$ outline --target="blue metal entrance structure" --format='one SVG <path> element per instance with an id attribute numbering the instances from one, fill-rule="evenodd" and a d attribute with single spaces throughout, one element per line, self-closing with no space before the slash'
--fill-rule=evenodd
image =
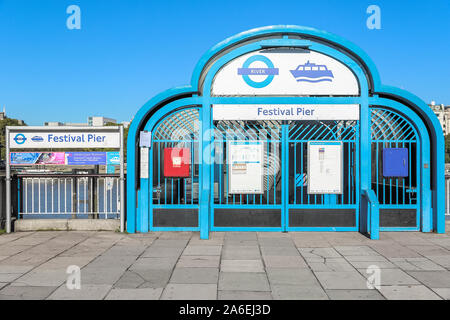
<path id="1" fill-rule="evenodd" d="M 210 230 L 318 231 L 327 230 L 345 231 L 358 230 L 377 240 L 379 230 L 414 230 L 444 232 L 444 149 L 442 129 L 432 110 L 422 101 L 408 92 L 382 85 L 377 70 L 370 58 L 356 46 L 341 38 L 323 31 L 297 26 L 271 26 L 248 31 L 229 38 L 215 46 L 201 58 L 194 71 L 190 86 L 168 90 L 153 98 L 138 111 L 129 129 L 127 157 L 127 231 L 132 233 L 159 230 L 200 230 L 200 237 L 206 239 Z M 273 50 L 273 55 L 296 51 L 323 57 L 331 57 L 354 74 L 357 90 L 350 91 L 342 87 L 345 93 L 331 92 L 308 93 L 282 90 L 275 94 L 259 94 L 290 73 L 279 64 L 259 57 L 264 55 L 265 50 Z M 211 112 L 215 105 L 243 106 L 250 105 L 335 106 L 355 104 L 359 109 L 358 119 L 325 120 L 320 118 L 307 120 L 277 119 L 255 120 L 214 120 Z M 252 194 L 232 194 L 228 193 L 227 143 L 237 140 L 258 141 L 264 144 L 263 192 Z M 308 185 L 306 146 L 311 141 L 342 144 L 343 156 L 343 188 L 340 194 L 309 194 L 304 191 Z M 161 175 L 162 149 L 166 148 L 183 148 L 191 150 L 190 177 L 167 177 Z M 236 83 L 228 82 L 224 95 L 215 91 L 220 81 L 217 75 L 240 58 L 253 53 L 252 57 L 238 66 L 239 83 L 244 83 L 256 90 L 256 94 L 230 90 Z M 383 170 L 383 154 L 389 152 L 403 154 L 408 153 L 404 161 L 409 164 L 407 175 L 387 176 Z M 330 69 L 325 61 L 316 65 L 300 61 L 288 70 L 298 70 L 298 65 L 303 65 L 303 69 L 316 67 L 329 70 L 327 79 L 306 79 L 299 76 L 293 80 L 338 82 L 337 66 Z M 142 173 L 143 160 L 139 151 L 139 134 L 142 130 L 151 132 L 152 142 L 149 149 L 148 176 Z M 255 61 L 264 64 L 257 68 L 248 67 Z M 258 72 L 259 76 L 251 76 L 252 72 Z"/>
<path id="2" fill-rule="evenodd" d="M 380 214 L 380 230 L 384 231 L 391 230 L 419 230 L 420 226 L 420 190 L 421 186 L 420 177 L 420 142 L 416 131 L 407 118 L 404 117 L 393 111 L 383 108 L 373 106 L 371 114 L 371 133 L 372 159 L 374 159 L 374 163 L 372 163 L 372 190 L 374 190 L 379 202 Z M 403 148 L 410 162 L 405 161 L 407 166 L 407 175 L 399 177 L 386 176 L 383 171 L 385 169 L 387 159 L 383 159 L 383 151 L 390 150 L 397 150 Z"/>

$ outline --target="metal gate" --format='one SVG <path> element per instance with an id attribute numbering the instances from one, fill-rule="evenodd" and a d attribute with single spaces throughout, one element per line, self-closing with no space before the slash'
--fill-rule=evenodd
<path id="1" fill-rule="evenodd" d="M 215 163 L 213 167 L 212 182 L 215 191 L 211 219 L 212 230 L 222 231 L 229 230 L 260 230 L 264 231 L 275 230 L 287 231 L 304 230 L 340 230 L 344 231 L 357 230 L 359 206 L 358 181 L 358 145 L 359 121 L 214 121 L 214 152 Z M 343 193 L 339 195 L 317 194 L 307 194 L 307 145 L 308 141 L 340 141 L 343 145 L 344 164 L 343 175 Z M 229 173 L 227 144 L 235 140 L 259 141 L 264 144 L 264 173 L 263 178 L 264 188 L 261 194 L 232 194 L 228 193 Z"/>
<path id="2" fill-rule="evenodd" d="M 420 141 L 416 130 L 409 120 L 394 111 L 379 107 L 371 108 L 371 142 L 372 164 L 372 188 L 375 192 L 378 198 L 380 210 L 380 230 L 419 230 L 420 224 L 420 160 Z M 408 163 L 407 173 L 402 176 L 392 176 L 386 175 L 383 171 L 383 154 L 386 150 L 393 148 L 402 148 L 407 155 Z"/>
<path id="3" fill-rule="evenodd" d="M 358 174 L 358 145 L 359 121 L 293 121 L 289 123 L 288 157 L 289 179 L 286 187 L 288 191 L 287 207 L 288 213 L 287 226 L 289 230 L 339 230 L 344 231 L 357 230 L 359 213 Z M 338 141 L 342 143 L 343 159 L 342 194 L 307 194 L 308 181 L 307 170 L 308 166 L 307 145 L 309 141 L 316 141 L 325 142 Z"/>
<path id="4" fill-rule="evenodd" d="M 162 230 L 166 228 L 181 230 L 198 230 L 199 226 L 199 184 L 201 172 L 199 166 L 199 145 L 200 115 L 198 107 L 179 110 L 170 114 L 159 122 L 155 127 L 152 134 L 152 146 L 149 157 L 149 185 L 152 186 L 150 193 L 151 200 L 149 208 L 150 214 L 150 228 Z M 173 151 L 183 149 L 189 150 L 189 163 L 190 169 L 188 175 L 178 176 L 167 176 L 164 172 L 164 164 L 166 153 L 169 149 Z"/>

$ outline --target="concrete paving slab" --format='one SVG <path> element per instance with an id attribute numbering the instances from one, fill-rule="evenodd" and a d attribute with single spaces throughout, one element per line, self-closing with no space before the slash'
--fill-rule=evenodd
<path id="1" fill-rule="evenodd" d="M 153 258 L 140 258 L 138 259 L 134 262 L 132 264 L 129 268 L 129 270 L 141 270 L 164 269 L 173 269 L 175 265 L 177 262 L 177 257 L 155 257 Z"/>
<path id="2" fill-rule="evenodd" d="M 219 276 L 219 280 L 218 287 L 220 291 L 270 291 L 269 283 L 267 277 L 265 273 L 249 273 L 227 272 L 221 272 Z"/>
<path id="3" fill-rule="evenodd" d="M 308 266 L 304 259 L 300 256 L 263 256 L 263 259 L 265 264 L 267 268 L 308 268 Z"/>
<path id="4" fill-rule="evenodd" d="M 195 255 L 190 256 L 182 255 L 179 259 L 176 265 L 176 267 L 197 267 L 201 268 L 203 267 L 218 268 L 220 263 L 220 256 L 193 256 Z"/>
<path id="5" fill-rule="evenodd" d="M 397 267 L 403 270 L 410 271 L 445 271 L 446 269 L 430 260 L 426 258 L 391 258 L 392 263 Z"/>
<path id="6" fill-rule="evenodd" d="M 448 300 L 450 300 L 450 288 L 430 288 L 443 299 Z"/>
<path id="7" fill-rule="evenodd" d="M 0 300 L 42 300 L 48 297 L 57 287 L 46 287 L 48 286 L 43 287 L 23 286 L 8 286 L 0 290 Z"/>
<path id="8" fill-rule="evenodd" d="M 309 269 L 277 268 L 267 268 L 266 271 L 271 285 L 300 285 L 304 287 L 313 287 L 320 286 L 316 278 L 313 273 Z"/>
<path id="9" fill-rule="evenodd" d="M 160 246 L 167 247 L 178 247 L 185 248 L 189 241 L 189 239 L 157 239 L 153 241 L 152 246 L 156 246 L 156 247 Z"/>
<path id="10" fill-rule="evenodd" d="M 296 285 L 272 285 L 272 295 L 275 300 L 328 300 L 328 296 L 320 286 L 311 287 L 307 287 Z"/>
<path id="11" fill-rule="evenodd" d="M 416 285 L 420 284 L 418 281 L 409 275 L 404 271 L 400 269 L 380 269 L 380 279 L 381 285 L 387 286 L 400 285 Z M 357 269 L 365 278 L 368 278 L 372 275 L 367 273 L 367 269 Z"/>
<path id="12" fill-rule="evenodd" d="M 450 288 L 450 271 L 407 271 L 408 274 L 419 281 L 426 286 L 432 288 Z"/>
<path id="13" fill-rule="evenodd" d="M 225 239 L 230 239 L 249 240 L 257 240 L 257 233 L 253 232 L 226 232 L 225 237 Z"/>
<path id="14" fill-rule="evenodd" d="M 342 255 L 346 257 L 349 256 L 371 256 L 375 255 L 376 256 L 380 254 L 378 253 L 370 247 L 368 246 L 335 246 L 334 248 Z"/>
<path id="15" fill-rule="evenodd" d="M 307 261 L 308 264 L 313 271 L 354 271 L 355 269 L 352 265 L 343 258 L 326 258 L 325 257 L 324 262 L 311 262 Z"/>
<path id="16" fill-rule="evenodd" d="M 0 282 L 11 282 L 19 278 L 24 274 L 20 273 L 0 273 Z"/>
<path id="17" fill-rule="evenodd" d="M 162 294 L 163 288 L 143 288 L 133 289 L 113 288 L 108 294 L 104 300 L 158 300 Z"/>
<path id="18" fill-rule="evenodd" d="M 221 261 L 220 270 L 222 272 L 264 272 L 264 268 L 263 264 L 261 260 L 223 260 Z"/>
<path id="19" fill-rule="evenodd" d="M 338 258 L 343 257 L 333 248 L 298 248 L 299 251 L 301 255 L 305 258 Z"/>
<path id="20" fill-rule="evenodd" d="M 171 283 L 192 284 L 209 284 L 207 283 L 217 284 L 218 280 L 219 268 L 200 268 L 175 268 L 169 282 Z"/>
<path id="21" fill-rule="evenodd" d="M 131 271 L 126 271 L 114 285 L 114 288 L 129 289 L 134 289 L 139 287 L 146 282 L 140 275 L 135 272 Z"/>
<path id="22" fill-rule="evenodd" d="M 288 237 L 279 238 L 277 237 L 260 237 L 258 240 L 260 246 L 263 247 L 269 246 L 280 247 L 286 246 L 290 247 L 294 246 L 294 243 L 292 239 Z"/>
<path id="23" fill-rule="evenodd" d="M 87 285 L 111 285 L 115 283 L 120 279 L 124 272 L 125 272 L 126 268 L 120 267 L 90 267 L 89 265 L 81 270 L 81 283 Z"/>
<path id="24" fill-rule="evenodd" d="M 441 300 L 441 298 L 428 288 L 422 285 L 413 285 L 411 286 L 381 286 L 379 290 L 384 297 L 389 300 Z"/>
<path id="25" fill-rule="evenodd" d="M 377 290 L 373 289 L 372 290 L 366 289 L 368 290 L 326 290 L 327 295 L 328 295 L 331 300 L 385 300 L 385 299 Z"/>
<path id="26" fill-rule="evenodd" d="M 173 284 L 171 283 L 166 286 L 161 296 L 161 300 L 213 300 L 217 299 L 217 284 Z"/>
<path id="27" fill-rule="evenodd" d="M 142 257 L 174 257 L 178 258 L 181 254 L 182 253 L 184 248 L 178 247 L 165 247 L 161 246 L 157 247 L 151 246 L 142 254 Z"/>
<path id="28" fill-rule="evenodd" d="M 368 289 L 365 278 L 361 274 L 355 270 L 350 272 L 346 271 L 336 272 L 314 272 L 317 278 L 321 284 L 325 289 Z"/>
<path id="29" fill-rule="evenodd" d="M 262 300 L 272 300 L 272 296 L 270 292 L 256 291 L 218 291 L 218 300 L 255 300 L 257 301 Z"/>
<path id="30" fill-rule="evenodd" d="M 393 269 L 398 267 L 398 266 L 389 261 L 351 261 L 349 262 L 354 268 L 359 269 L 366 269 L 370 267 L 371 266 L 376 266 L 381 269 Z"/>
<path id="31" fill-rule="evenodd" d="M 101 300 L 105 298 L 105 297 L 111 289 L 112 285 L 83 285 L 83 282 L 80 289 L 74 289 L 70 290 L 64 285 L 61 286 L 46 299 L 50 300 Z"/>
<path id="32" fill-rule="evenodd" d="M 233 259 L 240 260 L 250 260 L 257 259 L 255 260 L 261 259 L 261 255 L 259 246 L 229 246 L 225 245 L 223 248 L 222 253 L 222 259 L 233 260 Z"/>
<path id="33" fill-rule="evenodd" d="M 296 247 L 294 246 L 268 246 L 264 247 L 261 247 L 261 251 L 263 256 L 299 256 L 300 254 Z"/>
<path id="34" fill-rule="evenodd" d="M 145 280 L 145 282 L 139 287 L 152 288 L 160 288 L 165 286 L 169 281 L 170 277 L 172 273 L 172 270 L 162 269 L 152 269 L 148 270 L 135 270 L 133 271 Z"/>
<path id="35" fill-rule="evenodd" d="M 183 250 L 183 255 L 192 255 L 196 256 L 203 255 L 220 255 L 222 250 L 222 246 L 200 245 L 189 245 Z"/>

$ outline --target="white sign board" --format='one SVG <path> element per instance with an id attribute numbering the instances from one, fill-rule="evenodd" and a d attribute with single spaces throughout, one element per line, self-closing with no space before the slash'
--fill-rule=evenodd
<path id="1" fill-rule="evenodd" d="M 25 130 L 21 131 L 11 130 L 9 137 L 10 148 L 15 149 L 39 149 L 43 148 L 47 149 L 60 148 L 70 149 L 83 148 L 120 148 L 120 131 L 95 131 L 91 129 L 81 129 L 53 130 Z"/>
<path id="2" fill-rule="evenodd" d="M 147 179 L 149 178 L 149 148 L 145 147 L 141 147 L 140 150 L 140 178 Z"/>
<path id="3" fill-rule="evenodd" d="M 228 189 L 230 194 L 262 194 L 263 192 L 264 155 L 264 143 L 261 141 L 231 141 L 227 144 L 228 148 L 227 152 L 228 158 L 228 181 L 229 185 Z"/>
<path id="4" fill-rule="evenodd" d="M 309 104 L 297 105 L 265 105 L 247 104 L 233 105 L 217 104 L 213 106 L 213 120 L 359 120 L 359 104 L 321 104 L 313 105 Z"/>
<path id="5" fill-rule="evenodd" d="M 353 72 L 341 62 L 329 56 L 318 52 L 307 50 L 283 50 L 278 49 L 266 49 L 245 54 L 233 60 L 220 69 L 213 80 L 211 91 L 211 96 L 248 95 L 359 95 L 359 82 Z"/>
<path id="6" fill-rule="evenodd" d="M 343 153 L 342 142 L 334 141 L 310 141 L 308 144 L 308 194 L 342 194 L 343 184 Z"/>

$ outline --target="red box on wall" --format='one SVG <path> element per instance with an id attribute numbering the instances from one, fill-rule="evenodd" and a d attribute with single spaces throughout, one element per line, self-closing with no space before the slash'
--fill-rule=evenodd
<path id="1" fill-rule="evenodd" d="M 191 157 L 189 148 L 165 148 L 163 156 L 164 156 L 164 177 L 189 177 L 190 171 L 190 163 Z"/>

